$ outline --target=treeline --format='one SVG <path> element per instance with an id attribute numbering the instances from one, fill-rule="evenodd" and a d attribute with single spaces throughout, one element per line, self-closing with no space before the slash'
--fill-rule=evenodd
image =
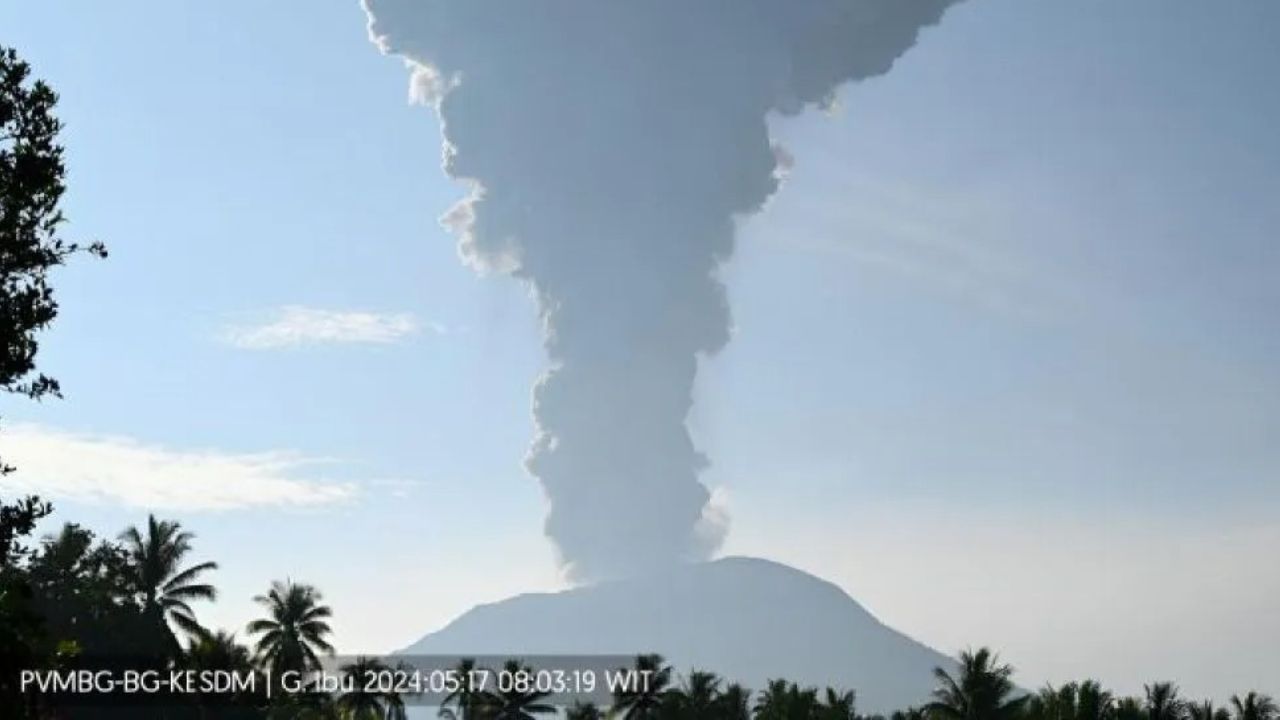
<path id="1" fill-rule="evenodd" d="M 286 698 L 269 704 L 259 691 L 252 696 L 216 693 L 206 695 L 112 694 L 93 707 L 82 696 L 32 691 L 30 670 L 56 671 L 69 676 L 76 670 L 111 671 L 119 678 L 126 671 L 220 670 L 277 675 L 319 667 L 320 657 L 334 654 L 328 620 L 332 613 L 315 587 L 290 581 L 277 581 L 256 600 L 264 613 L 244 629 L 251 646 L 241 644 L 234 633 L 208 630 L 197 618 L 197 604 L 217 600 L 217 590 L 206 578 L 219 567 L 213 561 L 191 563 L 194 535 L 175 522 L 149 517 L 144 526 L 127 528 L 115 539 L 102 538 L 72 522 L 33 545 L 28 537 L 53 508 L 34 497 L 12 504 L 0 504 L 0 717 L 5 720 L 99 718 L 311 717 L 290 706 L 311 703 L 326 707 L 328 698 Z M 145 702 L 156 707 L 114 708 L 112 704 Z M 372 716 L 347 712 L 316 717 L 364 718 Z M 399 701 L 380 697 L 378 707 L 397 705 Z"/>
<path id="2" fill-rule="evenodd" d="M 781 679 L 771 681 L 758 694 L 705 671 L 692 671 L 678 681 L 659 656 L 643 656 L 637 659 L 637 668 L 656 669 L 659 680 L 645 692 L 616 695 L 610 708 L 579 705 L 569 710 L 567 717 L 582 720 L 612 717 L 634 719 L 675 720 L 1165 720 L 1280 720 L 1280 712 L 1272 698 L 1254 691 L 1231 697 L 1228 707 L 1215 707 L 1210 701 L 1194 702 L 1182 697 L 1177 686 L 1169 681 L 1146 684 L 1142 697 L 1118 697 L 1093 680 L 1069 683 L 1060 687 L 1047 686 L 1035 693 L 1025 693 L 1014 684 L 1012 666 L 1002 663 L 989 648 L 961 653 L 956 669 L 934 668 L 935 688 L 928 703 L 882 715 L 861 715 L 857 710 L 857 694 L 852 690 L 806 687 Z M 482 710 L 470 717 L 493 718 Z"/>
<path id="3" fill-rule="evenodd" d="M 243 628 L 243 643 L 235 633 L 207 628 L 198 618 L 199 604 L 216 601 L 219 593 L 209 579 L 219 566 L 211 561 L 194 562 L 194 535 L 175 522 L 149 517 L 143 526 L 127 528 L 116 538 L 102 538 L 73 523 L 36 542 L 31 539 L 37 524 L 52 508 L 31 498 L 0 508 L 0 718 L 7 720 L 72 720 L 108 718 L 291 720 L 397 720 L 406 717 L 408 697 L 392 692 L 368 692 L 363 680 L 389 669 L 378 659 L 360 658 L 338 670 L 353 681 L 339 693 L 305 691 L 266 697 L 265 684 L 193 694 L 116 695 L 91 704 L 80 698 L 22 689 L 22 672 L 91 670 L 222 671 L 263 678 L 318 670 L 335 653 L 329 621 L 333 613 L 314 586 L 280 580 L 255 599 L 263 614 Z M 444 698 L 438 714 L 447 720 L 525 720 L 562 713 L 573 719 L 681 720 L 1280 720 L 1274 700 L 1254 691 L 1232 697 L 1226 707 L 1185 699 L 1169 681 L 1148 684 L 1142 697 L 1118 697 L 1090 679 L 1028 694 L 1017 689 L 1011 668 L 986 648 L 962 654 L 955 669 L 935 668 L 932 701 L 885 716 L 859 714 L 855 690 L 804 687 L 780 678 L 754 691 L 699 669 L 680 676 L 657 655 L 638 656 L 633 667 L 650 681 L 616 691 L 606 706 L 580 705 L 565 709 L 552 706 L 550 694 L 520 687 L 474 691 L 464 687 Z M 456 670 L 464 678 L 477 668 L 466 660 Z M 504 670 L 517 673 L 522 667 L 512 660 Z"/>

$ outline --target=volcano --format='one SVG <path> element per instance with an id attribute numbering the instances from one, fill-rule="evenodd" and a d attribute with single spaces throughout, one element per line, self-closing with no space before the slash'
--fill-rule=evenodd
<path id="1" fill-rule="evenodd" d="M 468 656 L 573 655 L 599 654 L 624 655 L 658 652 L 682 674 L 692 669 L 706 669 L 758 691 L 772 678 L 785 678 L 802 684 L 855 690 L 861 713 L 885 713 L 925 702 L 933 685 L 934 667 L 952 668 L 955 661 L 880 622 L 838 586 L 789 566 L 762 559 L 733 557 L 704 563 L 684 565 L 651 574 L 552 593 L 526 594 L 476 607 L 405 649 L 403 654 Z"/>

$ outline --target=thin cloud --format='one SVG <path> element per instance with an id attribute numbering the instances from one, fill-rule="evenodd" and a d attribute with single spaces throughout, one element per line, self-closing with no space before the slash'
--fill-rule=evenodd
<path id="1" fill-rule="evenodd" d="M 404 313 L 380 313 L 356 311 L 336 311 L 293 305 L 276 309 L 264 323 L 224 327 L 220 337 L 228 344 L 241 349 L 262 350 L 321 344 L 390 344 L 419 333 L 423 328 L 412 314 Z M 427 323 L 426 330 L 442 335 L 446 329 L 438 323 Z"/>
<path id="2" fill-rule="evenodd" d="M 72 433 L 31 423 L 8 426 L 0 437 L 5 460 L 19 470 L 0 479 L 0 493 L 7 495 L 34 493 L 46 497 L 164 510 L 229 510 L 256 507 L 311 507 L 343 502 L 355 496 L 353 485 L 296 477 L 297 471 L 318 461 L 293 452 L 279 451 L 240 454 L 208 450 L 182 450 L 144 443 L 131 437 Z"/>
<path id="3" fill-rule="evenodd" d="M 941 295 L 1008 316 L 1026 320 L 1043 320 L 1055 315 L 1059 307 L 1057 281 L 1042 274 L 995 223 L 1004 211 L 990 208 L 976 198 L 855 173 L 846 173 L 842 180 L 849 190 L 839 203 L 798 193 L 796 199 L 780 198 L 777 203 L 789 202 L 791 211 L 804 218 L 803 232 L 789 234 L 784 242 L 799 243 L 813 251 L 841 255 L 876 272 L 881 277 L 889 274 Z M 780 242 L 771 235 L 765 241 Z"/>

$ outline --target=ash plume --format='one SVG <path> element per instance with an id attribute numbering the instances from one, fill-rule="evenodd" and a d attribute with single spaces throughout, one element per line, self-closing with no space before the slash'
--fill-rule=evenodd
<path id="1" fill-rule="evenodd" d="M 839 85 L 884 73 L 955 0 L 364 0 L 372 37 L 383 51 L 405 57 L 415 69 L 416 86 L 436 104 L 444 135 L 446 173 L 473 183 L 474 193 L 446 217 L 460 234 L 460 253 L 474 267 L 505 272 L 529 282 L 537 296 L 551 368 L 537 383 L 533 402 L 538 431 L 526 465 L 541 481 L 551 504 L 546 526 L 571 578 L 608 578 L 711 554 L 723 534 L 708 508 L 709 494 L 697 477 L 708 461 L 695 447 L 686 426 L 699 356 L 714 354 L 729 340 L 730 313 L 717 269 L 733 253 L 735 217 L 756 212 L 778 187 L 778 157 L 768 135 L 766 116 L 828 104 Z"/>

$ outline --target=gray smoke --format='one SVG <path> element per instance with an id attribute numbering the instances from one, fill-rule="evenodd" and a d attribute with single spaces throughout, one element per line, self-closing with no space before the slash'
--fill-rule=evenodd
<path id="1" fill-rule="evenodd" d="M 755 212 L 777 188 L 777 161 L 765 117 L 829 103 L 839 84 L 882 74 L 954 0 L 365 0 L 372 37 L 384 51 L 404 56 L 415 66 L 419 84 L 436 102 L 444 133 L 446 173 L 474 183 L 475 193 L 447 216 L 461 234 L 460 252 L 469 263 L 527 279 L 536 293 L 552 368 L 536 385 L 534 407 L 538 430 L 527 464 L 551 500 L 546 526 L 571 576 L 581 579 L 615 576 L 685 559 L 702 559 L 715 549 L 723 530 L 708 520 L 708 492 L 697 477 L 708 461 L 694 446 L 686 426 L 699 355 L 713 355 L 729 340 L 730 316 L 717 268 L 733 253 L 735 217 Z"/>

